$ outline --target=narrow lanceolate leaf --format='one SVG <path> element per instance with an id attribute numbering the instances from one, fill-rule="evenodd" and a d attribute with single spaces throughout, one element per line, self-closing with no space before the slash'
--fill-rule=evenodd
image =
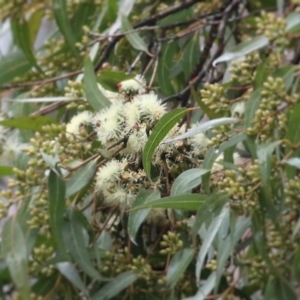
<path id="1" fill-rule="evenodd" d="M 67 182 L 66 185 L 66 197 L 70 197 L 71 196 L 82 189 L 82 188 L 88 184 L 94 175 L 96 170 L 96 160 L 92 161 L 75 171 Z"/>
<path id="2" fill-rule="evenodd" d="M 38 232 L 38 229 L 29 228 L 28 221 L 32 216 L 30 213 L 29 207 L 37 197 L 36 195 L 41 192 L 41 187 L 36 187 L 31 190 L 33 195 L 30 196 L 23 199 L 21 204 L 18 208 L 18 210 L 16 214 L 16 220 L 21 228 L 22 230 L 25 242 L 26 250 L 27 248 L 27 253 L 31 253 L 33 247 L 35 243 Z"/>
<path id="3" fill-rule="evenodd" d="M 207 198 L 207 196 L 206 195 L 194 194 L 187 194 L 183 195 L 180 195 L 167 197 L 160 199 L 154 200 L 135 207 L 130 210 L 134 211 L 147 208 L 167 208 L 185 210 L 195 210 L 199 208 Z"/>
<path id="4" fill-rule="evenodd" d="M 288 118 L 287 135 L 286 133 L 285 139 L 287 139 L 290 143 L 294 145 L 300 142 L 300 124 L 299 120 L 300 110 L 300 102 L 298 102 L 294 107 Z M 296 173 L 296 169 L 292 166 L 287 166 L 286 169 L 287 176 L 290 178 L 294 177 Z M 300 150 L 299 148 L 295 150 L 294 149 L 292 157 L 300 157 Z M 292 150 L 291 147 L 287 146 L 286 147 L 285 151 L 286 155 L 290 151 Z"/>
<path id="5" fill-rule="evenodd" d="M 25 55 L 20 51 L 18 52 L 14 52 L 7 55 L 3 57 L 1 55 L 0 64 L 0 70 L 1 68 L 0 77 L 0 85 L 7 83 L 14 79 L 15 77 L 24 75 L 24 74 L 30 70 L 31 66 L 30 62 L 26 59 Z"/>
<path id="6" fill-rule="evenodd" d="M 289 159 L 284 162 L 289 165 L 297 168 L 300 169 L 300 158 L 296 157 Z M 1 166 L 0 168 L 0 173 L 1 171 Z"/>
<path id="7" fill-rule="evenodd" d="M 66 1 L 64 0 L 53 0 L 53 11 L 54 15 L 57 25 L 65 40 L 70 49 L 71 49 L 72 53 L 78 56 L 78 51 L 75 46 L 76 42 L 76 39 L 69 21 L 69 17 L 68 15 Z"/>
<path id="8" fill-rule="evenodd" d="M 18 290 L 22 300 L 30 299 L 30 288 L 28 274 L 28 264 L 26 242 L 23 233 L 19 224 L 15 218 L 9 218 L 4 225 L 2 233 L 2 256 L 5 260 L 12 280 Z"/>
<path id="9" fill-rule="evenodd" d="M 264 299 L 280 300 L 283 299 L 292 300 L 296 300 L 300 298 L 296 295 L 293 287 L 292 284 L 285 280 L 283 280 L 276 278 L 269 279 L 271 278 L 269 278 L 266 288 L 264 292 Z"/>
<path id="10" fill-rule="evenodd" d="M 133 271 L 127 271 L 123 273 L 122 273 L 115 278 L 110 282 L 108 283 L 97 292 L 93 295 L 92 300 L 107 300 L 112 298 L 117 295 L 136 281 L 137 277 L 137 273 Z"/>
<path id="11" fill-rule="evenodd" d="M 259 162 L 260 171 L 261 175 L 262 187 L 264 193 L 264 197 L 261 197 L 261 203 L 264 207 L 263 208 L 272 216 L 274 223 L 276 220 L 276 216 L 275 207 L 272 198 L 272 184 L 270 179 L 272 163 L 272 155 L 276 147 L 277 147 L 281 144 L 281 140 L 269 143 L 260 145 L 257 149 L 257 155 Z"/>
<path id="12" fill-rule="evenodd" d="M 226 51 L 219 57 L 215 60 L 214 59 L 213 65 L 216 66 L 216 64 L 223 62 L 232 61 L 230 60 L 236 59 L 252 52 L 265 47 L 269 45 L 269 41 L 268 38 L 263 35 L 259 35 L 261 36 L 257 36 L 252 39 L 251 40 L 242 42 L 234 47 L 230 50 Z"/>
<path id="13" fill-rule="evenodd" d="M 187 43 L 184 49 L 183 56 L 183 61 L 182 59 L 184 73 L 186 78 L 186 80 L 188 80 L 199 59 L 200 53 L 200 52 L 199 34 L 197 30 L 194 34 L 193 38 Z"/>
<path id="14" fill-rule="evenodd" d="M 218 232 L 223 221 L 226 217 L 229 212 L 228 208 L 223 208 L 223 209 L 220 215 L 216 216 L 215 218 L 208 228 L 207 233 L 203 238 L 203 240 L 198 256 L 196 267 L 196 281 L 199 282 L 201 277 L 201 272 L 204 262 L 206 256 L 210 247 L 211 247 L 213 241 Z"/>
<path id="15" fill-rule="evenodd" d="M 166 96 L 166 95 L 170 95 L 174 93 L 174 89 L 170 80 L 170 72 L 174 64 L 173 59 L 177 49 L 177 44 L 175 43 L 171 43 L 164 45 L 162 48 L 161 54 L 159 58 L 159 62 L 157 72 L 157 82 L 159 83 L 159 87 L 162 93 Z"/>
<path id="16" fill-rule="evenodd" d="M 188 110 L 184 108 L 179 108 L 171 111 L 164 115 L 156 125 L 153 130 L 145 146 L 143 154 L 143 164 L 146 174 L 151 181 L 151 160 L 153 155 L 156 148 L 168 133 L 180 120 Z"/>
<path id="17" fill-rule="evenodd" d="M 206 297 L 210 294 L 214 287 L 216 282 L 216 272 L 212 272 L 206 280 L 202 283 L 197 292 L 196 295 L 191 297 L 185 298 L 182 300 L 203 300 L 207 299 Z"/>
<path id="18" fill-rule="evenodd" d="M 10 101 L 14 102 L 29 103 L 38 103 L 53 102 L 70 101 L 82 100 L 84 98 L 66 97 L 63 96 L 59 97 L 50 97 L 32 98 L 25 98 L 13 99 Z"/>
<path id="19" fill-rule="evenodd" d="M 129 42 L 134 49 L 146 52 L 148 55 L 153 56 L 151 55 L 153 54 L 149 53 L 148 48 L 146 44 L 142 38 L 141 38 L 137 32 L 134 32 L 126 34 L 126 37 Z M 122 15 L 121 22 L 122 20 L 122 27 L 123 31 L 132 31 L 133 29 L 133 28 L 125 15 Z"/>
<path id="20" fill-rule="evenodd" d="M 261 88 L 257 88 L 252 94 L 246 103 L 245 114 L 245 124 L 246 128 L 250 127 L 251 124 L 254 117 L 255 113 L 259 106 L 261 101 Z"/>
<path id="21" fill-rule="evenodd" d="M 0 166 L 0 176 L 10 176 L 14 174 L 13 169 L 13 167 L 9 166 Z"/>
<path id="22" fill-rule="evenodd" d="M 202 132 L 205 132 L 218 126 L 224 125 L 231 124 L 238 122 L 238 119 L 234 118 L 229 118 L 223 117 L 225 118 L 220 118 L 212 120 L 209 121 L 202 124 L 199 124 L 193 128 L 189 130 L 185 133 L 174 138 L 168 139 L 163 141 L 162 143 L 168 143 L 173 142 L 191 137 L 198 134 Z"/>
<path id="23" fill-rule="evenodd" d="M 59 161 L 59 158 L 57 153 L 53 156 L 46 153 L 42 151 L 40 151 L 41 154 L 48 167 L 59 176 L 60 176 L 60 173 L 56 166 Z"/>
<path id="24" fill-rule="evenodd" d="M 89 57 L 88 57 L 85 62 L 84 67 L 84 74 L 83 89 L 86 95 L 87 100 L 92 107 L 93 107 L 95 111 L 99 111 L 104 108 L 110 106 L 110 102 L 103 94 L 99 89 L 93 67 L 92 63 Z"/>
<path id="25" fill-rule="evenodd" d="M 94 267 L 91 262 L 86 245 L 85 236 L 84 238 L 82 222 L 78 212 L 74 209 L 72 209 L 69 214 L 69 218 L 70 218 L 69 222 L 65 222 L 63 226 L 63 231 L 65 246 L 72 257 L 84 272 L 92 278 L 96 280 L 103 280 L 102 276 L 99 273 Z"/>
<path id="26" fill-rule="evenodd" d="M 14 18 L 16 19 L 12 19 L 11 24 L 13 35 L 15 42 L 18 46 L 23 52 L 30 64 L 35 67 L 38 71 L 42 73 L 42 71 L 40 67 L 39 67 L 37 63 L 34 55 L 32 49 L 30 34 L 28 23 L 24 18 Z"/>
<path id="27" fill-rule="evenodd" d="M 57 121 L 52 118 L 44 116 L 36 116 L 32 117 L 23 117 L 1 121 L 0 120 L 0 125 L 15 128 L 32 130 L 39 131 L 43 130 L 43 126 L 57 123 Z"/>
<path id="28" fill-rule="evenodd" d="M 89 293 L 83 282 L 80 277 L 77 270 L 76 269 L 70 262 L 59 262 L 61 263 L 57 263 L 56 266 L 60 273 L 65 277 L 76 287 L 85 295 L 88 296 Z"/>
<path id="29" fill-rule="evenodd" d="M 173 288 L 182 276 L 189 265 L 193 258 L 195 253 L 195 249 L 190 248 L 186 248 L 175 254 L 172 258 L 169 265 L 167 272 L 167 284 L 171 286 Z"/>
<path id="30" fill-rule="evenodd" d="M 190 193 L 191 192 L 193 188 L 197 187 L 201 182 L 201 176 L 209 172 L 209 170 L 196 168 L 194 168 L 186 171 L 180 174 L 175 180 L 171 188 L 171 196 L 186 194 Z"/>
<path id="31" fill-rule="evenodd" d="M 48 182 L 49 204 L 49 212 L 50 224 L 52 232 L 57 248 L 61 252 L 62 256 L 66 254 L 62 233 L 63 220 L 65 211 L 65 196 L 66 190 L 65 183 L 60 175 L 51 170 L 49 175 Z"/>
<path id="32" fill-rule="evenodd" d="M 300 32 L 300 13 L 298 12 L 292 12 L 286 17 L 287 27 L 286 25 L 286 30 L 291 32 L 296 33 Z"/>
<path id="33" fill-rule="evenodd" d="M 148 208 L 139 210 L 135 211 L 131 211 L 129 214 L 128 225 L 128 232 L 130 239 L 134 242 L 136 234 L 137 233 L 140 226 L 143 222 L 147 216 L 151 209 L 152 208 Z M 133 204 L 133 208 L 137 206 L 139 206 L 157 199 L 160 199 L 160 195 L 159 191 L 151 190 L 141 190 L 138 194 Z"/>

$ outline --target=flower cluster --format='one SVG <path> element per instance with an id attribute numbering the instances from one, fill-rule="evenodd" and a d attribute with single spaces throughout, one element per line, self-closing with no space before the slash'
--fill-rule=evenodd
<path id="1" fill-rule="evenodd" d="M 66 135 L 72 138 L 74 137 L 78 139 L 86 135 L 90 127 L 102 149 L 107 149 L 115 158 L 102 165 L 98 170 L 96 175 L 95 190 L 103 195 L 105 202 L 109 205 L 120 205 L 126 207 L 130 206 L 139 190 L 146 184 L 146 175 L 143 169 L 139 168 L 139 164 L 140 156 L 148 138 L 149 134 L 155 125 L 166 112 L 166 107 L 160 101 L 155 93 L 147 91 L 145 79 L 138 74 L 135 78 L 120 82 L 117 86 L 119 93 L 109 91 L 98 85 L 99 89 L 102 93 L 110 102 L 110 106 L 93 113 L 89 111 L 83 111 L 74 116 L 66 126 Z"/>

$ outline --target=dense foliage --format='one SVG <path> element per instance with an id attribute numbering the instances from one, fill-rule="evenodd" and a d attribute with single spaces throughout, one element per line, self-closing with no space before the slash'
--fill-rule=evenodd
<path id="1" fill-rule="evenodd" d="M 0 130 L 0 174 L 1 178 L 0 207 L 1 232 L 0 281 L 0 299 L 125 299 L 192 299 L 299 299 L 300 280 L 300 136 L 299 66 L 300 56 L 300 1 L 206 0 L 167 1 L 57 0 L 48 1 L 2 0 L 0 4 L 1 33 L 0 82 L 1 101 Z"/>

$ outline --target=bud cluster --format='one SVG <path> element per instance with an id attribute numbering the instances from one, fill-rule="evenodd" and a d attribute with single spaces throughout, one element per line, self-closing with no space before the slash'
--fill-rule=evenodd
<path id="1" fill-rule="evenodd" d="M 263 89 L 261 92 L 261 102 L 258 108 L 255 113 L 253 120 L 253 127 L 247 128 L 247 133 L 250 135 L 254 135 L 259 134 L 259 140 L 266 142 L 271 141 L 276 136 L 278 137 L 278 133 L 277 135 L 274 134 L 275 129 L 279 131 L 279 137 L 283 135 L 286 129 L 286 125 L 287 119 L 286 114 L 280 106 L 281 105 L 285 105 L 284 103 L 285 101 L 294 102 L 292 98 L 286 94 L 285 87 L 284 83 L 282 78 L 276 78 L 269 76 L 266 81 L 263 85 Z"/>
<path id="2" fill-rule="evenodd" d="M 278 16 L 274 13 L 268 13 L 264 11 L 263 10 L 260 17 L 255 18 L 257 29 L 257 34 L 263 34 L 269 39 L 272 44 L 273 47 L 276 47 L 276 49 L 282 50 L 286 47 L 289 42 L 288 37 L 286 30 L 286 21 L 285 19 Z"/>
<path id="3" fill-rule="evenodd" d="M 224 87 L 220 84 L 214 83 L 216 84 L 211 84 L 207 83 L 203 86 L 205 88 L 200 91 L 202 98 L 202 100 L 207 107 L 211 110 L 218 114 L 221 114 L 225 116 L 229 114 L 230 106 L 230 102 L 226 96 L 226 91 Z"/>
<path id="4" fill-rule="evenodd" d="M 258 52 L 252 52 L 241 59 L 233 62 L 230 69 L 231 77 L 232 81 L 234 81 L 241 85 L 248 85 L 252 83 L 255 77 L 257 67 L 261 62 L 260 56 Z"/>
<path id="5" fill-rule="evenodd" d="M 181 239 L 179 234 L 170 231 L 162 237 L 163 241 L 160 242 L 160 246 L 164 249 L 160 250 L 160 254 L 166 255 L 167 254 L 174 254 L 179 251 L 183 248 L 183 243 Z"/>

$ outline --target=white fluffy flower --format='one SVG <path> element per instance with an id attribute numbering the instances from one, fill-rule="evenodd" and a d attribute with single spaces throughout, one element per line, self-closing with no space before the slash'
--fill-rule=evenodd
<path id="1" fill-rule="evenodd" d="M 1 136 L 0 143 L 0 165 L 10 165 L 14 164 L 15 161 L 17 156 L 18 151 L 21 149 L 21 146 L 19 138 L 16 134 L 10 134 L 5 136 Z"/>
<path id="2" fill-rule="evenodd" d="M 204 133 L 200 133 L 193 136 L 188 139 L 188 142 L 191 146 L 191 154 L 197 156 L 204 156 L 206 153 L 208 148 L 208 144 L 210 141 L 206 136 Z M 193 126 L 192 127 L 193 129 Z"/>
<path id="3" fill-rule="evenodd" d="M 107 108 L 102 110 L 96 114 L 93 119 L 93 123 L 98 139 L 101 143 L 105 144 L 112 139 L 116 139 L 125 134 L 124 129 L 124 120 L 122 103 L 117 103 L 119 104 L 114 104 Z"/>
<path id="4" fill-rule="evenodd" d="M 137 153 L 141 153 L 141 152 L 144 148 L 148 139 L 148 137 L 146 131 L 146 124 L 142 124 L 140 125 L 136 125 L 139 127 L 136 129 L 134 129 L 130 135 L 126 144 L 126 148 L 120 152 L 121 154 L 126 156 L 129 158 L 133 158 L 135 157 Z"/>
<path id="5" fill-rule="evenodd" d="M 117 185 L 109 189 L 104 189 L 103 191 L 103 195 L 106 203 L 113 206 L 121 206 L 125 208 L 127 208 L 131 206 L 136 196 L 136 195 L 133 194 L 127 191 L 122 187 L 118 185 Z"/>
<path id="6" fill-rule="evenodd" d="M 132 129 L 135 125 L 140 123 L 141 117 L 139 106 L 137 102 L 133 101 L 134 102 L 128 102 L 124 104 L 123 114 L 126 121 L 126 130 L 128 131 Z"/>
<path id="7" fill-rule="evenodd" d="M 121 161 L 120 161 L 113 159 L 107 163 L 99 169 L 96 175 L 96 189 L 99 191 L 103 191 L 108 190 L 117 185 L 121 179 L 120 178 L 121 176 L 128 164 L 126 158 Z"/>
<path id="8" fill-rule="evenodd" d="M 71 136 L 74 135 L 78 135 L 80 132 L 80 126 L 85 125 L 92 122 L 92 113 L 89 111 L 85 111 L 81 112 L 72 118 L 70 122 L 66 125 L 66 131 L 67 135 Z"/>
<path id="9" fill-rule="evenodd" d="M 162 116 L 166 113 L 166 109 L 165 105 L 162 104 L 160 100 L 158 100 L 157 95 L 153 93 L 148 94 L 140 95 L 134 97 L 133 102 L 137 105 L 138 105 L 141 117 L 145 119 L 150 123 L 160 120 Z"/>
<path id="10" fill-rule="evenodd" d="M 139 75 L 137 75 L 132 79 L 126 80 L 119 83 L 117 86 L 120 92 L 131 93 L 129 92 L 134 92 L 138 94 L 142 94 L 146 93 L 146 81 L 143 76 Z"/>
<path id="11" fill-rule="evenodd" d="M 114 92 L 104 89 L 99 83 L 98 86 L 99 89 L 102 93 L 109 101 L 113 103 L 120 102 L 124 102 L 125 100 L 124 96 L 119 93 Z"/>

